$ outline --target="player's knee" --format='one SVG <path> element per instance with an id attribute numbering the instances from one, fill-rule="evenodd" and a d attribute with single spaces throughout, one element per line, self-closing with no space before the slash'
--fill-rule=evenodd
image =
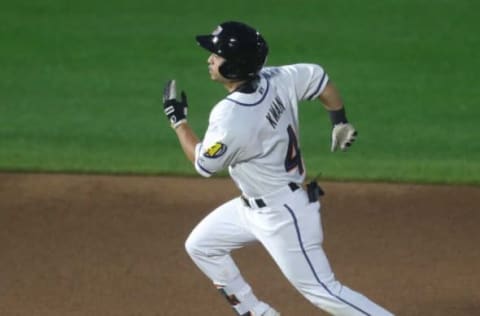
<path id="1" fill-rule="evenodd" d="M 192 257 L 193 256 L 198 252 L 198 249 L 196 241 L 190 235 L 186 240 L 184 245 L 185 247 L 186 252 Z"/>
<path id="2" fill-rule="evenodd" d="M 202 237 L 194 234 L 191 234 L 186 240 L 184 245 L 186 251 L 193 260 L 203 258 L 204 261 L 208 257 L 220 257 L 224 255 L 228 254 L 228 250 L 223 249 L 218 247 L 212 247 L 210 242 Z"/>
<path id="3" fill-rule="evenodd" d="M 200 241 L 191 234 L 186 240 L 184 245 L 186 251 L 189 255 L 189 256 L 193 258 L 206 256 L 206 250 L 202 246 Z"/>

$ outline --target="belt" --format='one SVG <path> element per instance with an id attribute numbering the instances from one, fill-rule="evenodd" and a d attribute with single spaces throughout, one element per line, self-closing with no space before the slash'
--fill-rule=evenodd
<path id="1" fill-rule="evenodd" d="M 261 208 L 266 207 L 267 205 L 263 199 L 259 198 L 255 199 L 254 200 L 256 207 Z M 299 189 L 300 187 L 298 184 L 291 182 L 287 184 L 292 192 L 293 192 Z M 246 206 L 252 208 L 252 206 L 248 198 L 244 197 L 246 196 L 241 195 L 240 197 Z"/>

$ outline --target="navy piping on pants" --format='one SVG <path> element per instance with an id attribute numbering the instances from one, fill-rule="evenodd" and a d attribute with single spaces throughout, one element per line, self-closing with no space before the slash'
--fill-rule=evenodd
<path id="1" fill-rule="evenodd" d="M 320 285 L 332 296 L 362 313 L 368 316 L 372 316 L 371 315 L 351 303 L 332 293 L 328 288 L 319 278 L 313 267 L 312 263 L 305 250 L 302 239 L 297 219 L 292 209 L 286 204 L 284 204 L 284 207 L 288 210 L 292 217 L 293 218 L 296 231 L 298 240 L 303 254 L 315 278 Z"/>

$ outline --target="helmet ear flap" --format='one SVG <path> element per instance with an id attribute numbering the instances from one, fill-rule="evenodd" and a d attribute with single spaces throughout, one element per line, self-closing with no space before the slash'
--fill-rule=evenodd
<path id="1" fill-rule="evenodd" d="M 254 79 L 263 64 L 254 68 L 252 66 L 254 65 L 249 64 L 248 61 L 225 60 L 221 66 L 219 67 L 219 71 L 222 76 L 228 79 L 235 80 L 250 79 Z"/>
<path id="2" fill-rule="evenodd" d="M 228 79 L 233 79 L 231 80 L 240 79 L 240 75 L 241 71 L 240 67 L 231 61 L 227 60 L 226 59 L 220 67 L 219 66 L 219 71 L 222 76 Z"/>

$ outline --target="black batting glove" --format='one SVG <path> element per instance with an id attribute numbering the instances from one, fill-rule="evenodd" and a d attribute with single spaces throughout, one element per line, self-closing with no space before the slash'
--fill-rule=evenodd
<path id="1" fill-rule="evenodd" d="M 188 106 L 187 99 L 186 95 L 184 91 L 181 92 L 181 99 L 179 102 L 176 98 L 176 80 L 169 80 L 166 85 L 164 89 L 163 98 L 164 112 L 171 124 L 172 128 L 176 129 L 180 125 L 187 121 L 187 112 Z"/>

